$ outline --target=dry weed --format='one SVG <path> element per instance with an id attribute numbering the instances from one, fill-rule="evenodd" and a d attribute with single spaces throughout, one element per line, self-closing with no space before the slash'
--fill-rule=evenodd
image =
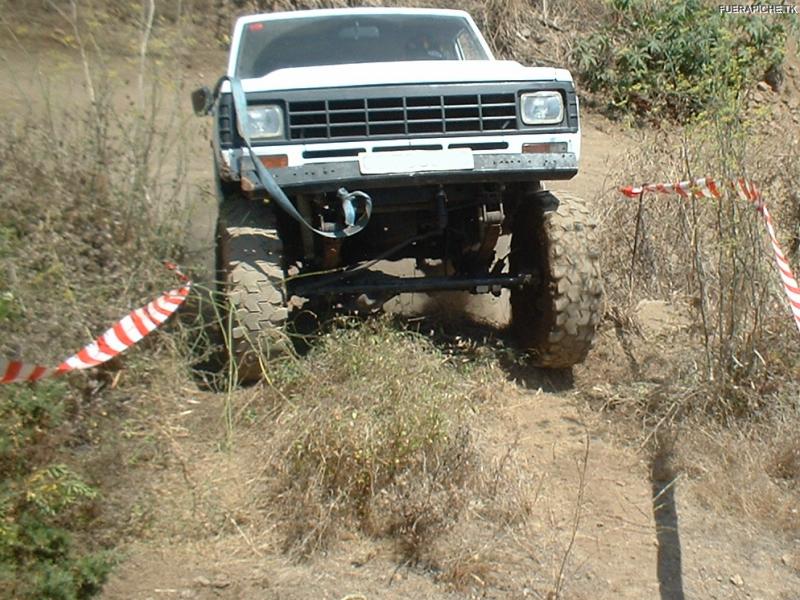
<path id="1" fill-rule="evenodd" d="M 651 194 L 639 200 L 626 200 L 614 191 L 601 197 L 606 284 L 614 332 L 603 332 L 595 366 L 609 374 L 608 361 L 616 359 L 628 367 L 616 370 L 613 381 L 597 384 L 586 394 L 602 403 L 603 409 L 634 415 L 643 448 L 664 434 L 674 437 L 676 469 L 691 476 L 693 489 L 710 507 L 796 531 L 800 525 L 792 508 L 797 506 L 797 439 L 790 432 L 800 421 L 797 404 L 800 357 L 794 327 L 760 215 L 729 189 L 721 199 L 689 199 Z M 773 126 L 765 116 L 741 107 L 737 117 L 721 114 L 678 132 L 644 133 L 645 141 L 614 178 L 620 185 L 684 180 L 709 175 L 721 182 L 741 175 L 757 181 L 771 210 L 785 248 L 789 248 L 796 223 L 793 190 L 797 190 L 798 154 L 795 143 L 775 155 Z M 655 328 L 644 308 L 661 305 L 661 317 L 673 315 Z"/>
<path id="2" fill-rule="evenodd" d="M 692 434 L 682 435 L 680 444 L 676 445 L 675 460 L 676 467 L 691 476 L 691 488 L 695 496 L 708 506 L 719 511 L 745 517 L 744 521 L 763 523 L 778 532 L 793 534 L 800 530 L 800 517 L 797 500 L 800 489 L 800 445 L 796 431 L 798 420 L 796 415 L 787 414 L 782 418 L 747 427 L 725 428 L 706 423 L 694 425 Z"/>
<path id="3" fill-rule="evenodd" d="M 721 200 L 693 199 L 652 195 L 630 201 L 613 192 L 602 197 L 605 269 L 611 309 L 620 325 L 635 318 L 636 308 L 644 301 L 659 300 L 672 307 L 687 306 L 691 323 L 678 338 L 665 339 L 658 349 L 665 358 L 667 395 L 683 398 L 680 411 L 712 413 L 722 418 L 758 415 L 767 405 L 791 398 L 797 376 L 798 355 L 795 345 L 788 343 L 795 334 L 759 213 L 728 189 Z M 619 182 L 675 181 L 708 175 L 724 180 L 743 174 L 755 178 L 778 215 L 786 213 L 782 190 L 786 185 L 786 171 L 775 169 L 767 146 L 753 142 L 753 132 L 763 124 L 756 122 L 738 129 L 722 118 L 686 131 L 683 139 L 652 135 L 647 154 L 639 153 L 616 178 Z M 628 339 L 629 350 L 638 342 Z"/>
<path id="4" fill-rule="evenodd" d="M 94 35 L 97 26 L 90 6 L 72 1 L 65 3 L 44 2 L 77 47 L 74 56 L 82 65 L 82 79 L 70 103 L 54 97 L 47 80 L 39 81 L 40 97 L 24 98 L 31 106 L 43 106 L 41 115 L 7 122 L 0 132 L 0 175 L 5 183 L 0 194 L 0 269 L 5 273 L 0 288 L 12 318 L 7 320 L 8 333 L 0 347 L 4 355 L 20 355 L 14 341 L 24 339 L 27 360 L 56 360 L 136 304 L 173 285 L 175 279 L 160 266 L 163 259 L 179 260 L 183 257 L 184 225 L 184 124 L 176 115 L 183 113 L 169 103 L 179 98 L 160 94 L 152 87 L 148 50 L 152 43 L 150 28 L 140 31 L 138 101 L 122 113 L 112 92 L 118 82 L 108 68 L 106 51 Z M 2 22 L 23 55 L 28 53 L 14 26 Z M 14 65 L 4 64 L 13 73 Z"/>
<path id="5" fill-rule="evenodd" d="M 89 4 L 72 1 L 39 3 L 59 27 L 47 28 L 77 63 L 64 67 L 76 75 L 65 93 L 54 92 L 43 74 L 15 86 L 17 70 L 36 66 L 41 48 L 28 52 L 29 24 L 8 22 L 14 15 L 4 10 L 0 23 L 21 65 L 3 55 L 3 68 L 19 95 L 15 100 L 31 110 L 9 115 L 0 129 L 0 259 L 0 317 L 4 334 L 0 344 L 0 355 L 54 365 L 122 315 L 176 283 L 160 264 L 164 258 L 181 259 L 183 241 L 181 144 L 175 144 L 184 131 L 171 118 L 167 129 L 155 119 L 164 99 L 148 88 L 151 25 L 140 31 L 138 101 L 120 112 L 113 93 L 116 83 L 106 66 L 104 50 L 94 37 Z M 49 399 L 47 409 L 59 413 L 59 427 L 39 427 L 37 434 L 19 447 L 31 461 L 16 460 L 16 470 L 3 473 L 1 484 L 29 499 L 41 492 L 30 486 L 39 473 L 65 481 L 67 498 L 97 498 L 86 515 L 69 514 L 63 502 L 37 514 L 27 502 L 15 506 L 3 500 L 3 521 L 16 530 L 46 531 L 61 538 L 62 554 L 34 551 L 34 560 L 5 550 L 16 542 L 4 535 L 3 579 L 25 583 L 12 588 L 14 597 L 82 597 L 97 592 L 107 570 L 93 550 L 114 548 L 126 526 L 137 532 L 150 522 L 153 503 L 138 503 L 139 494 L 126 494 L 121 515 L 107 516 L 114 503 L 83 482 L 101 487 L 137 458 L 120 453 L 119 429 L 104 439 L 105 430 L 124 423 L 125 404 L 135 392 L 130 379 L 146 379 L 159 369 L 138 362 L 135 352 L 85 374 L 73 374 L 57 387 L 65 391 Z M 157 334 L 145 343 L 155 355 L 185 377 L 185 368 L 173 346 L 157 343 Z M 15 417 L 25 417 L 26 406 L 11 406 L 3 413 L 2 437 L 13 434 Z M 157 461 L 162 451 L 157 442 L 134 445 L 140 459 Z M 0 403 L 5 404 L 26 386 L 5 386 L 0 392 Z M 101 455 L 114 467 L 95 471 L 93 462 Z M 86 560 L 94 565 L 91 585 L 84 585 Z M 103 530 L 104 520 L 113 520 L 115 533 L 108 537 Z M 48 390 L 52 385 L 44 381 L 31 389 Z M 123 361 L 134 368 L 125 373 L 119 369 Z M 93 447 L 105 440 L 102 453 Z M 159 437 L 151 429 L 144 436 Z"/>
<path id="6" fill-rule="evenodd" d="M 333 335 L 322 342 L 285 382 L 285 394 L 289 398 L 278 420 L 279 433 L 266 461 L 280 473 L 274 489 L 296 530 L 289 535 L 290 543 L 303 552 L 312 551 L 324 542 L 336 520 L 355 520 L 364 531 L 379 535 L 395 534 L 404 539 L 409 553 L 431 533 L 457 514 L 462 487 L 469 477 L 475 459 L 465 421 L 472 399 L 473 384 L 448 365 L 446 357 L 430 357 L 431 348 L 411 334 L 399 333 L 379 324 Z"/>
<path id="7" fill-rule="evenodd" d="M 393 539 L 404 561 L 438 563 L 442 557 L 433 551 L 434 543 L 466 514 L 490 505 L 512 522 L 511 512 L 523 510 L 524 503 L 514 509 L 495 500 L 507 492 L 507 474 L 514 459 L 508 457 L 491 467 L 476 438 L 474 415 L 492 395 L 491 386 L 503 389 L 498 372 L 488 367 L 458 364 L 419 335 L 395 329 L 386 321 L 379 320 L 355 329 L 342 329 L 328 335 L 303 362 L 287 364 L 289 372 L 277 378 L 284 399 L 276 420 L 276 433 L 263 460 L 268 467 L 271 504 L 281 515 L 287 547 L 299 555 L 310 554 L 336 538 L 336 529 L 356 527 L 368 535 Z"/>

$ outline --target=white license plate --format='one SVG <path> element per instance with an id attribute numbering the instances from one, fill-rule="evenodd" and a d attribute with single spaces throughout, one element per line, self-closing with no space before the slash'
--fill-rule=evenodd
<path id="1" fill-rule="evenodd" d="M 425 151 L 421 150 L 390 152 L 364 153 L 359 154 L 359 164 L 361 173 L 366 175 L 414 173 L 423 172 L 461 170 L 469 170 L 474 169 L 474 161 L 472 152 L 468 149 L 462 150 L 439 150 Z"/>

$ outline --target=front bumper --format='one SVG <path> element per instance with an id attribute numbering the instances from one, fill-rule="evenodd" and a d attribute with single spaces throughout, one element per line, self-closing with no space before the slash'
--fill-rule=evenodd
<path id="1" fill-rule="evenodd" d="M 570 179 L 577 174 L 578 162 L 575 153 L 549 154 L 532 154 L 511 153 L 507 154 L 475 154 L 473 169 L 366 175 L 362 174 L 358 161 L 341 161 L 325 163 L 313 163 L 301 166 L 270 169 L 275 181 L 288 193 L 316 193 L 334 191 L 341 187 L 362 189 L 479 182 L 502 182 L 556 180 Z M 241 187 L 245 193 L 257 197 L 265 193 L 259 182 L 253 165 L 249 158 L 242 158 L 240 166 Z"/>

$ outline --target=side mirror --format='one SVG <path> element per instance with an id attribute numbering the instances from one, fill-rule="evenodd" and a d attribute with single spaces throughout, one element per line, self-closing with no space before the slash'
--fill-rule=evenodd
<path id="1" fill-rule="evenodd" d="M 207 86 L 200 87 L 202 88 L 197 89 L 191 93 L 191 97 L 193 109 L 196 115 L 201 116 L 208 115 L 212 108 L 214 103 L 213 95 L 211 91 Z"/>

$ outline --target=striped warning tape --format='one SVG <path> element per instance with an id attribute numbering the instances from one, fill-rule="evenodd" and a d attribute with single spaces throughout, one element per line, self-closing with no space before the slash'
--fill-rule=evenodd
<path id="1" fill-rule="evenodd" d="M 751 203 L 762 216 L 767 230 L 782 283 L 797 327 L 800 332 L 800 287 L 779 244 L 771 215 L 760 191 L 755 183 L 744 178 L 738 178 L 727 183 L 731 186 L 742 199 Z M 721 198 L 720 187 L 712 178 L 698 178 L 691 181 L 685 181 L 668 184 L 647 184 L 640 186 L 628 186 L 620 188 L 621 193 L 632 198 L 638 197 L 646 192 L 652 192 L 664 194 L 677 194 L 683 197 L 698 197 Z"/>
<path id="2" fill-rule="evenodd" d="M 137 343 L 164 323 L 178 308 L 185 300 L 191 290 L 191 282 L 174 263 L 164 263 L 167 268 L 174 271 L 184 286 L 167 292 L 146 305 L 133 311 L 116 323 L 93 342 L 65 360 L 57 367 L 48 367 L 0 358 L 0 384 L 19 382 L 33 382 L 74 370 L 87 369 L 105 363 Z"/>
<path id="3" fill-rule="evenodd" d="M 645 192 L 653 192 L 665 194 L 677 194 L 683 197 L 695 196 L 696 197 L 711 197 L 720 198 L 721 196 L 719 189 L 715 181 L 709 178 L 699 178 L 692 181 L 685 181 L 674 183 L 669 183 L 647 184 L 640 186 L 629 186 L 621 188 L 620 191 L 626 196 L 634 198 Z"/>

